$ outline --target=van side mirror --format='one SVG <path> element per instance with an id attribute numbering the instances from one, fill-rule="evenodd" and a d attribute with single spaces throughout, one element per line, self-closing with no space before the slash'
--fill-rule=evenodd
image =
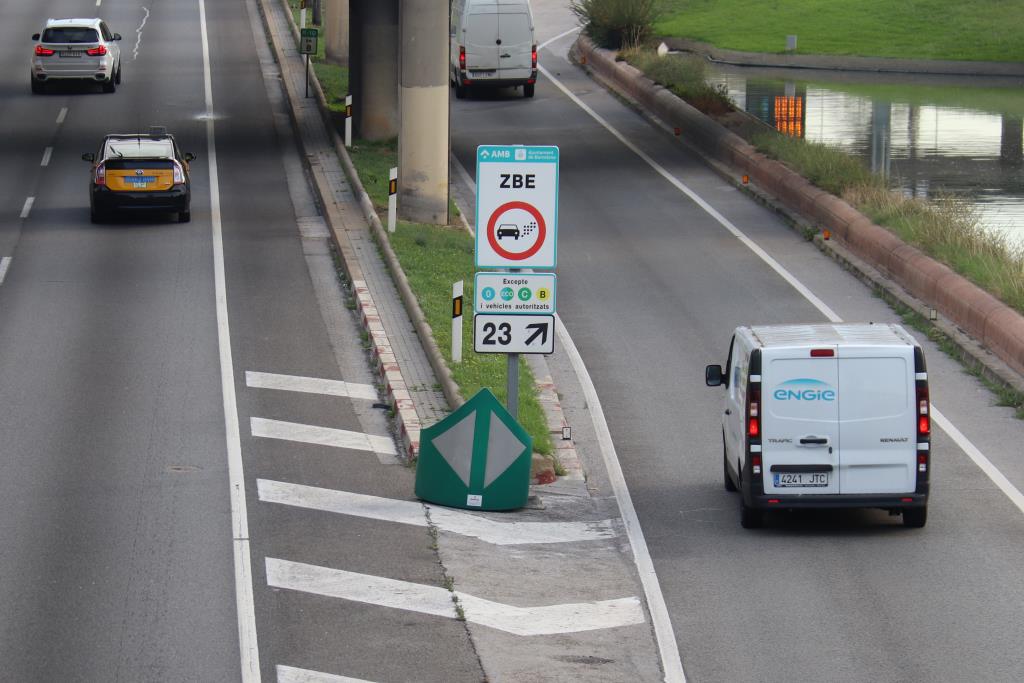
<path id="1" fill-rule="evenodd" d="M 32 40 L 34 41 L 38 41 L 40 38 L 40 34 L 38 33 L 34 33 L 36 34 L 32 34 Z"/>
<path id="2" fill-rule="evenodd" d="M 183 155 L 183 157 L 186 162 L 190 162 L 196 159 L 196 155 L 190 152 L 188 152 Z"/>
<path id="3" fill-rule="evenodd" d="M 707 365 L 705 372 L 705 381 L 707 386 L 720 386 L 724 384 L 723 368 L 719 365 Z"/>
<path id="4" fill-rule="evenodd" d="M 84 153 L 81 158 L 86 161 L 93 162 L 95 162 L 95 154 L 90 152 L 91 153 Z"/>

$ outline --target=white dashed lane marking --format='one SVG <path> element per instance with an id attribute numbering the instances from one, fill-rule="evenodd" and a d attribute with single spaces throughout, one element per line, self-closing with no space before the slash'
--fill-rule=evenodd
<path id="1" fill-rule="evenodd" d="M 35 197 L 28 197 L 25 201 L 20 216 L 21 219 L 27 218 L 31 210 L 34 203 Z"/>
<path id="2" fill-rule="evenodd" d="M 380 456 L 390 456 L 386 462 L 396 462 L 397 452 L 393 439 L 388 436 L 377 436 L 346 430 L 253 417 L 251 421 L 252 436 L 326 446 L 374 452 Z"/>
<path id="3" fill-rule="evenodd" d="M 441 531 L 477 538 L 485 542 L 497 545 L 545 544 L 609 539 L 617 535 L 610 519 L 591 522 L 499 522 L 474 514 L 441 507 L 428 506 L 431 522 Z M 257 483 L 259 500 L 263 501 L 384 521 L 426 527 L 427 523 L 423 504 L 415 501 L 399 500 L 269 480 L 259 479 Z"/>
<path id="4" fill-rule="evenodd" d="M 280 390 L 373 400 L 377 400 L 378 395 L 374 386 L 366 384 L 350 383 L 344 381 L 278 374 L 246 371 L 246 382 L 248 387 Z"/>
<path id="5" fill-rule="evenodd" d="M 2 285 L 9 269 L 12 257 L 0 257 L 0 285 Z"/>
<path id="6" fill-rule="evenodd" d="M 640 599 L 634 597 L 579 603 L 571 603 L 529 607 L 520 607 L 491 601 L 457 591 L 451 592 L 444 588 L 373 576 L 273 558 L 266 558 L 266 575 L 269 586 L 454 619 L 458 618 L 452 597 L 457 597 L 466 621 L 482 625 L 516 635 L 527 636 L 560 634 L 613 628 L 645 623 Z"/>
<path id="7" fill-rule="evenodd" d="M 41 162 L 41 166 L 44 167 L 48 166 L 52 155 L 53 148 L 48 146 L 44 150 Z"/>
<path id="8" fill-rule="evenodd" d="M 56 119 L 56 124 L 61 125 L 64 121 L 68 112 L 68 108 L 63 106 L 60 110 Z"/>

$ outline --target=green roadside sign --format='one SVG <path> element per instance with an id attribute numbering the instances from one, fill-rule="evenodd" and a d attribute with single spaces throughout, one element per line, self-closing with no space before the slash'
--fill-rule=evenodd
<path id="1" fill-rule="evenodd" d="M 532 446 L 532 438 L 500 403 L 490 390 L 484 388 L 449 416 L 421 432 L 420 453 L 417 465 L 415 488 L 416 496 L 429 502 L 456 508 L 486 510 L 507 510 L 523 507 L 528 499 Z"/>
<path id="2" fill-rule="evenodd" d="M 302 28 L 300 31 L 300 54 L 316 54 L 317 50 L 318 30 L 314 28 Z"/>

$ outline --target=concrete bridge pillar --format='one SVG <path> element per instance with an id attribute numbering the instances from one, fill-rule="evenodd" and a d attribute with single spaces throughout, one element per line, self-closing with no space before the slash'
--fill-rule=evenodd
<path id="1" fill-rule="evenodd" d="M 1024 119 L 1020 116 L 1016 116 L 1008 114 L 1002 114 L 1002 130 L 1000 150 L 1000 159 L 1005 165 L 1018 166 L 1024 164 Z"/>
<path id="2" fill-rule="evenodd" d="M 399 0 L 350 0 L 350 92 L 353 97 L 353 128 L 356 135 L 369 140 L 392 139 L 399 133 L 399 86 L 398 81 L 399 29 Z"/>
<path id="3" fill-rule="evenodd" d="M 349 62 L 349 0 L 324 0 L 324 30 L 325 52 L 326 59 L 330 62 L 342 66 L 348 66 Z"/>
<path id="4" fill-rule="evenodd" d="M 398 210 L 401 218 L 419 223 L 444 224 L 448 222 L 449 159 L 449 107 L 448 54 L 449 16 L 448 3 L 435 0 L 401 0 L 400 12 L 400 105 Z"/>

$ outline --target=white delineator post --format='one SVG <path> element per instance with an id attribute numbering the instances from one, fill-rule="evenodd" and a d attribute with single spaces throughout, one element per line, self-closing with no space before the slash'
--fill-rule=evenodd
<path id="1" fill-rule="evenodd" d="M 344 142 L 346 148 L 351 148 L 352 142 L 352 95 L 347 95 L 345 101 L 345 128 L 344 132 L 345 138 Z"/>
<path id="2" fill-rule="evenodd" d="M 394 233 L 396 228 L 397 208 L 397 189 L 398 167 L 392 167 L 389 172 L 389 190 L 388 203 L 387 228 L 390 233 Z"/>
<path id="3" fill-rule="evenodd" d="M 304 2 L 300 9 L 300 29 L 306 27 L 306 23 L 307 11 Z"/>
<path id="4" fill-rule="evenodd" d="M 452 294 L 452 359 L 454 363 L 461 363 L 462 355 L 462 331 L 463 289 L 464 281 L 458 281 L 453 283 Z"/>

